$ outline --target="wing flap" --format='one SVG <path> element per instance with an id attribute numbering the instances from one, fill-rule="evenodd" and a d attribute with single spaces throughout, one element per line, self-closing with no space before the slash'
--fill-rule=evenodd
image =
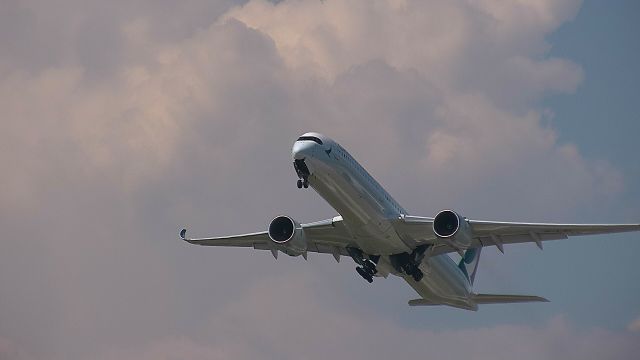
<path id="1" fill-rule="evenodd" d="M 530 242 L 534 242 L 567 239 L 567 235 L 563 233 L 536 233 L 531 232 L 527 233 L 513 234 L 501 235 L 479 236 L 475 238 L 480 244 L 482 246 L 509 244 Z"/>

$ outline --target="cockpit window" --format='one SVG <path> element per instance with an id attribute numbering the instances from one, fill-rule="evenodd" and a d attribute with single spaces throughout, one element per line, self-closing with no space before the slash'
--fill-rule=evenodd
<path id="1" fill-rule="evenodd" d="M 319 138 L 312 136 L 302 136 L 297 139 L 298 141 L 305 140 L 316 142 L 318 144 L 322 145 L 323 143 Z"/>

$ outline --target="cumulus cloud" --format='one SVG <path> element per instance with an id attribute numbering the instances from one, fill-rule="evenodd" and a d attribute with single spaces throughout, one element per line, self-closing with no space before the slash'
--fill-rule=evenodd
<path id="1" fill-rule="evenodd" d="M 621 189 L 620 175 L 614 170 L 602 172 L 567 146 L 558 145 L 553 129 L 545 125 L 550 115 L 531 107 L 531 102 L 547 92 L 572 92 L 582 79 L 581 68 L 568 60 L 542 57 L 547 46 L 543 37 L 575 14 L 579 2 L 551 3 L 534 1 L 514 3 L 433 1 L 429 2 L 394 1 L 368 2 L 284 2 L 276 5 L 263 1 L 252 1 L 227 13 L 223 19 L 235 19 L 269 36 L 294 79 L 314 79 L 326 91 L 314 94 L 313 104 L 304 105 L 305 112 L 313 111 L 316 103 L 327 108 L 320 115 L 328 129 L 341 127 L 340 139 L 356 150 L 370 146 L 356 129 L 368 128 L 368 141 L 377 142 L 376 138 L 391 144 L 380 164 L 370 163 L 375 171 L 381 172 L 400 162 L 420 164 L 412 177 L 433 180 L 421 186 L 436 187 L 453 179 L 460 187 L 475 186 L 469 179 L 487 176 L 493 181 L 506 171 L 523 175 L 521 179 L 510 179 L 513 187 L 528 177 L 559 176 L 558 182 L 540 180 L 538 184 L 540 205 L 562 194 L 570 203 L 566 207 L 578 206 L 586 196 L 603 198 Z M 429 200 L 433 202 L 450 201 L 449 205 L 459 200 L 450 198 Z M 567 168 L 573 169 L 566 178 L 558 173 Z M 347 93 L 351 101 L 347 104 L 342 103 Z M 308 124 L 319 126 L 311 118 Z"/>
<path id="2" fill-rule="evenodd" d="M 7 2 L 9 11 L 1 12 L 0 30 L 0 161 L 6 165 L 0 189 L 0 225 L 5 240 L 0 255 L 0 338 L 17 339 L 0 345 L 11 355 L 16 343 L 48 358 L 87 358 L 87 354 L 112 354 L 114 348 L 129 348 L 132 352 L 113 356 L 155 358 L 157 354 L 206 356 L 218 350 L 221 357 L 254 357 L 265 349 L 276 357 L 319 346 L 310 340 L 316 336 L 357 357 L 344 338 L 373 328 L 392 329 L 358 341 L 365 346 L 387 337 L 402 342 L 400 333 L 416 343 L 432 337 L 434 346 L 448 335 L 484 339 L 511 332 L 539 339 L 557 326 L 477 329 L 469 333 L 414 332 L 382 317 L 364 321 L 346 311 L 333 313 L 326 308 L 330 300 L 314 300 L 316 293 L 276 297 L 286 290 L 269 276 L 280 270 L 267 258 L 231 251 L 211 262 L 211 252 L 185 247 L 175 240 L 175 232 L 182 223 L 201 231 L 236 232 L 261 228 L 276 213 L 293 211 L 306 221 L 334 213 L 310 193 L 294 196 L 289 144 L 301 131 L 318 130 L 340 141 L 410 209 L 424 216 L 441 207 L 475 203 L 482 214 L 502 214 L 517 198 L 523 215 L 570 215 L 583 205 L 605 204 L 624 190 L 622 176 L 612 165 L 584 157 L 574 145 L 558 143 L 552 115 L 534 104 L 546 94 L 572 91 L 581 83 L 582 69 L 571 61 L 547 57 L 545 36 L 575 15 L 580 2 L 542 0 L 507 3 L 488 1 L 283 1 L 276 4 L 255 0 L 232 8 L 232 2 L 192 1 L 181 6 L 141 2 L 123 6 L 69 1 L 54 5 L 48 2 Z M 591 333 L 569 331 L 560 319 L 560 331 L 572 344 L 590 338 Z M 292 334 L 302 345 L 279 343 L 278 332 Z M 296 331 L 300 324 L 316 324 L 308 338 Z M 276 333 L 268 330 L 291 312 Z M 549 345 L 544 340 L 531 340 L 530 347 Z M 615 343 L 616 334 L 605 333 L 606 342 Z M 321 275 L 309 272 L 306 278 L 315 282 Z M 250 332 L 252 316 L 257 318 L 256 330 Z M 305 281 L 294 278 L 289 282 L 297 287 Z M 454 355 L 477 348 L 456 348 Z M 351 286 L 337 284 L 336 294 Z M 273 311 L 259 311 L 266 301 Z M 202 308 L 211 318 L 202 320 Z"/>
<path id="3" fill-rule="evenodd" d="M 432 1 L 428 2 L 398 1 L 304 2 L 285 2 L 275 5 L 266 1 L 253 1 L 228 13 L 224 17 L 238 19 L 249 26 L 267 34 L 273 39 L 282 57 L 291 68 L 300 70 L 303 74 L 332 80 L 355 65 L 379 59 L 397 69 L 417 71 L 424 79 L 447 91 L 455 89 L 491 95 L 493 102 L 510 103 L 531 100 L 545 91 L 573 92 L 582 77 L 580 68 L 567 60 L 539 57 L 547 47 L 543 37 L 573 15 L 578 7 L 579 1 L 554 2 L 538 1 L 503 3 L 490 1 L 470 2 Z M 518 87 L 518 92 L 507 91 Z"/>
<path id="4" fill-rule="evenodd" d="M 32 154 L 46 150 L 38 137 L 65 134 L 50 142 L 55 155 L 62 142 L 75 159 L 61 154 L 61 163 L 84 163 L 83 171 L 117 177 L 126 188 L 144 181 L 150 176 L 158 176 L 181 160 L 185 142 L 205 152 L 225 175 L 243 159 L 229 160 L 223 153 L 250 154 L 252 149 L 273 146 L 265 139 L 288 141 L 303 129 L 315 129 L 332 134 L 331 129 L 341 128 L 336 137 L 358 152 L 366 149 L 375 138 L 393 145 L 379 163 L 369 162 L 375 172 L 393 171 L 391 165 L 403 160 L 420 165 L 412 176 L 425 179 L 438 174 L 428 186 L 441 184 L 445 176 L 460 180 L 462 187 L 474 185 L 469 180 L 483 168 L 479 175 L 494 178 L 506 169 L 518 174 L 532 168 L 526 161 L 535 161 L 536 172 L 558 177 L 557 181 L 540 184 L 541 200 L 567 193 L 568 207 L 619 191 L 619 176 L 615 170 L 602 172 L 576 152 L 572 155 L 556 142 L 553 129 L 545 125 L 543 112 L 529 107 L 520 109 L 544 92 L 573 90 L 580 80 L 580 67 L 565 60 L 540 57 L 546 34 L 560 22 L 554 14 L 571 17 L 570 6 L 532 3 L 507 5 L 499 12 L 494 3 L 377 1 L 329 2 L 280 2 L 253 1 L 231 10 L 208 27 L 181 41 L 166 43 L 155 41 L 145 18 L 125 19 L 117 30 L 122 44 L 113 52 L 134 53 L 133 47 L 154 49 L 151 58 L 120 62 L 108 81 L 86 83 L 96 69 L 81 65 L 50 67 L 36 74 L 12 72 L 2 88 L 10 128 L 5 133 L 6 145 Z M 10 196 L 28 197 L 34 187 L 21 181 L 27 169 L 12 174 Z M 36 125 L 43 131 L 31 135 L 30 143 L 17 141 Z M 524 23 L 529 37 L 512 35 Z M 516 24 L 504 20 L 511 15 L 525 18 Z M 489 73 L 507 78 L 476 79 Z M 502 51 L 496 52 L 478 45 L 488 43 Z M 366 141 L 360 134 L 362 128 L 369 129 Z M 29 103 L 19 101 L 29 97 Z"/>

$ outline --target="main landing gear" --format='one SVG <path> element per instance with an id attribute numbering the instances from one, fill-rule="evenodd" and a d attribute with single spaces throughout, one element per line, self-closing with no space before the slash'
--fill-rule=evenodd
<path id="1" fill-rule="evenodd" d="M 373 281 L 373 277 L 375 273 L 373 273 L 370 269 L 363 267 L 359 267 L 361 266 L 357 267 L 356 266 L 356 270 L 360 276 L 362 276 L 367 282 L 372 283 Z M 375 271 L 375 267 L 373 270 Z"/>
<path id="2" fill-rule="evenodd" d="M 365 258 L 364 254 L 361 250 L 354 248 L 346 248 L 348 253 L 356 263 L 361 266 L 356 267 L 356 270 L 360 276 L 362 276 L 367 282 L 372 283 L 373 281 L 373 277 L 377 272 L 376 266 L 379 256 L 368 256 L 368 258 Z"/>
<path id="3" fill-rule="evenodd" d="M 421 281 L 424 275 L 422 271 L 420 270 L 416 264 L 411 263 L 407 263 L 405 267 L 403 268 L 405 272 L 409 275 L 417 282 Z"/>
<path id="4" fill-rule="evenodd" d="M 398 254 L 390 256 L 390 260 L 391 264 L 396 270 L 412 277 L 414 281 L 418 282 L 421 281 L 425 274 L 419 269 L 419 265 L 420 265 L 424 257 L 427 247 L 423 246 L 415 249 L 411 254 L 407 253 Z"/>

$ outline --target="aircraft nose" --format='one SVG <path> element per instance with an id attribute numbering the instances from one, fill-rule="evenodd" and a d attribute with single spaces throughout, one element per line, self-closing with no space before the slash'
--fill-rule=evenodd
<path id="1" fill-rule="evenodd" d="M 296 141 L 293 146 L 292 151 L 292 155 L 294 160 L 300 160 L 312 156 L 316 145 L 313 141 Z"/>

